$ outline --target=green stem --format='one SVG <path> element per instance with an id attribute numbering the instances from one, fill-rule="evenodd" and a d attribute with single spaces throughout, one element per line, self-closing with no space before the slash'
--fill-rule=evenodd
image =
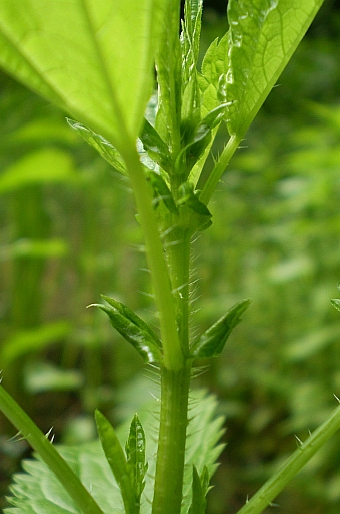
<path id="1" fill-rule="evenodd" d="M 183 357 L 177 331 L 175 308 L 175 304 L 171 290 L 171 286 L 168 269 L 165 261 L 163 247 L 158 228 L 155 212 L 152 205 L 152 195 L 151 190 L 146 180 L 143 168 L 136 150 L 130 147 L 129 151 L 125 152 L 123 156 L 128 170 L 135 199 L 140 222 L 144 236 L 146 245 L 146 254 L 149 267 L 151 274 L 151 278 L 155 296 L 155 300 L 159 314 L 164 360 L 164 364 L 166 368 L 174 370 L 180 369 L 183 364 Z"/>
<path id="2" fill-rule="evenodd" d="M 48 467 L 54 474 L 72 499 L 75 505 L 85 514 L 103 514 L 103 512 L 72 470 L 66 462 L 57 451 L 49 439 L 35 424 L 8 393 L 0 386 L 0 409 L 3 413 L 20 432 L 23 438 L 27 440 L 33 449 L 37 452 Z"/>
<path id="3" fill-rule="evenodd" d="M 189 358 L 180 370 L 173 371 L 161 367 L 161 407 L 159 437 L 156 470 L 154 500 L 152 514 L 179 514 L 181 509 L 185 456 L 186 434 L 188 419 L 188 400 L 191 370 L 191 359 Z M 176 317 L 179 337 L 183 354 L 188 357 L 189 351 L 189 278 L 191 232 L 178 226 L 174 226 L 167 241 L 167 254 L 173 292 L 176 303 Z"/>
<path id="4" fill-rule="evenodd" d="M 170 233 L 171 237 L 167 239 L 167 248 L 168 266 L 171 274 L 172 292 L 175 299 L 176 307 L 176 317 L 179 337 L 183 355 L 187 357 L 189 353 L 189 299 L 190 287 L 189 283 L 190 279 L 189 275 L 190 253 L 191 231 L 175 227 Z"/>
<path id="5" fill-rule="evenodd" d="M 208 204 L 215 189 L 220 179 L 231 159 L 238 147 L 243 137 L 244 136 L 238 136 L 234 135 L 236 136 L 231 136 L 228 142 L 219 158 L 209 176 L 206 182 L 200 195 L 200 200 L 207 205 Z"/>
<path id="6" fill-rule="evenodd" d="M 238 514 L 260 514 L 277 496 L 312 457 L 340 428 L 340 404 L 325 422 L 316 429 L 305 442 L 301 444 L 293 454 L 282 466 L 262 487 L 248 502 L 245 506 L 238 511 Z"/>
<path id="7" fill-rule="evenodd" d="M 189 387 L 190 382 L 191 366 L 188 364 L 180 370 L 176 371 L 168 370 L 163 367 L 161 370 L 161 383 L 162 393 L 159 436 L 154 495 L 152 514 L 179 514 L 181 510 L 183 482 L 185 455 L 186 432 L 188 420 L 187 416 Z"/>

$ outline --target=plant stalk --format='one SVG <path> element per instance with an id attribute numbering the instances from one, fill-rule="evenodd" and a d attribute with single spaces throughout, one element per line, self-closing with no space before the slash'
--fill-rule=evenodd
<path id="1" fill-rule="evenodd" d="M 200 195 L 200 200 L 207 205 L 210 201 L 211 197 L 215 190 L 221 177 L 238 147 L 243 137 L 244 136 L 234 135 L 230 137 L 230 138 L 222 153 L 217 161 L 206 182 Z"/>
<path id="2" fill-rule="evenodd" d="M 146 180 L 144 171 L 136 149 L 133 152 L 130 147 L 130 151 L 123 155 L 128 170 L 131 183 L 135 198 L 139 218 L 146 244 L 146 254 L 149 267 L 151 274 L 151 278 L 155 296 L 155 300 L 159 315 L 164 361 L 164 366 L 169 369 L 176 370 L 180 369 L 183 365 L 183 357 L 179 340 L 177 329 L 175 309 L 175 303 L 171 289 L 171 284 L 168 270 L 164 255 L 163 247 L 158 228 L 155 212 L 152 205 L 152 192 Z"/>
<path id="3" fill-rule="evenodd" d="M 317 428 L 307 439 L 304 443 L 300 443 L 298 448 L 286 462 L 281 467 L 260 489 L 236 514 L 261 514 L 266 507 L 270 504 L 292 479 L 314 455 L 340 428 L 340 404 L 331 414 L 328 419 Z"/>
<path id="4" fill-rule="evenodd" d="M 169 370 L 164 367 L 161 370 L 161 386 L 162 394 L 160 418 L 160 424 L 155 483 L 154 499 L 152 509 L 152 514 L 180 514 L 181 508 L 184 470 L 185 454 L 186 433 L 188 421 L 187 410 L 188 412 L 188 400 L 191 370 L 191 365 L 189 361 L 182 369 L 175 371 Z"/>

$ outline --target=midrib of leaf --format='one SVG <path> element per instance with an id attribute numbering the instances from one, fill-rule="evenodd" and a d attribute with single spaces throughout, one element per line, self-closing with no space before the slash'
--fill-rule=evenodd
<path id="1" fill-rule="evenodd" d="M 37 75 L 39 82 L 41 82 L 42 73 L 36 65 L 29 56 L 24 53 L 22 47 L 18 45 L 6 30 L 4 26 L 1 26 L 1 16 L 0 18 L 1 33 L 5 40 L 10 43 L 12 51 L 21 56 L 33 72 Z M 58 106 L 62 108 L 65 101 L 63 97 L 59 93 L 57 89 L 51 84 L 50 84 L 45 75 L 44 79 L 44 83 L 48 86 L 50 93 L 52 93 L 54 100 Z M 32 84 L 25 84 L 32 87 Z M 37 87 L 34 89 L 39 92 Z"/>
<path id="2" fill-rule="evenodd" d="M 127 141 L 131 138 L 128 137 L 128 130 L 124 120 L 124 117 L 121 111 L 118 100 L 114 92 L 110 78 L 100 46 L 95 36 L 95 32 L 86 0 L 80 0 L 80 4 L 83 10 L 85 19 L 89 30 L 88 32 L 93 44 L 94 49 L 98 57 L 99 70 L 104 80 L 109 96 L 111 100 L 114 112 L 113 113 L 117 120 L 119 120 L 120 126 L 125 137 L 121 139 Z"/>
<path id="3" fill-rule="evenodd" d="M 0 19 L 0 23 L 2 36 L 10 43 L 12 51 L 21 56 L 25 62 L 34 73 L 40 85 L 42 84 L 48 87 L 50 95 L 45 96 L 54 101 L 62 110 L 68 110 L 75 117 L 83 120 L 91 126 L 93 126 L 93 122 L 85 117 L 83 111 L 78 109 L 72 104 L 69 103 L 62 90 L 59 91 L 57 84 L 53 84 L 45 73 L 29 55 L 25 53 L 22 47 L 11 35 L 6 29 L 5 26 L 1 26 L 1 16 Z M 89 31 L 91 38 L 95 43 L 96 52 L 99 58 L 99 62 L 103 64 L 105 82 L 110 94 L 110 98 L 116 104 L 115 107 L 123 127 L 124 126 L 123 117 L 112 89 L 108 75 L 102 59 L 102 56 L 93 33 L 90 29 Z M 35 89 L 38 94 L 41 94 L 41 92 L 36 84 L 32 85 L 31 81 L 25 81 L 27 86 Z M 89 18 L 87 15 L 87 11 L 82 0 L 81 1 L 81 5 L 83 6 L 85 15 L 88 22 L 88 26 L 91 27 Z M 110 140 L 113 139 L 107 134 L 103 134 Z"/>

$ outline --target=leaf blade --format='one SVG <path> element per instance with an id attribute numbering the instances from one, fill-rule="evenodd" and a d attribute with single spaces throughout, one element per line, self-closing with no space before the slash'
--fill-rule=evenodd
<path id="1" fill-rule="evenodd" d="M 130 472 L 123 449 L 116 434 L 116 433 L 111 424 L 103 414 L 96 410 L 95 417 L 98 433 L 107 461 L 109 464 L 114 477 L 119 486 L 122 496 L 126 514 L 133 514 L 135 510 L 134 507 L 134 492 Z"/>
<path id="2" fill-rule="evenodd" d="M 123 304 L 103 294 L 102 297 L 109 305 L 97 304 L 93 304 L 88 307 L 97 307 L 108 315 L 112 326 L 136 349 L 146 363 L 160 362 L 161 358 L 161 344 L 157 336 L 147 323 L 146 323 L 130 309 Z"/>
<path id="3" fill-rule="evenodd" d="M 228 127 L 230 134 L 243 136 L 272 88 L 294 52 L 322 4 L 324 0 L 246 0 L 242 2 L 231 0 L 228 5 L 229 30 L 228 34 L 229 46 L 226 82 L 227 99 L 232 102 L 228 111 Z"/>
<path id="4" fill-rule="evenodd" d="M 59 2 L 48 0 L 0 0 L 0 65 L 8 72 L 46 98 L 54 102 L 72 116 L 102 135 L 120 149 L 125 146 L 124 137 L 136 139 L 142 122 L 146 104 L 151 92 L 153 76 L 152 69 L 154 55 L 157 48 L 163 11 L 163 4 L 154 0 L 142 0 L 137 3 L 133 0 L 121 0 L 118 7 L 109 0 L 70 0 L 67 9 L 60 9 Z"/>
<path id="5" fill-rule="evenodd" d="M 250 299 L 246 299 L 237 303 L 223 316 L 208 329 L 193 343 L 191 351 L 193 358 L 205 358 L 218 357 L 223 350 L 226 342 L 235 326 L 241 321 L 241 315 L 248 307 L 250 303 Z"/>

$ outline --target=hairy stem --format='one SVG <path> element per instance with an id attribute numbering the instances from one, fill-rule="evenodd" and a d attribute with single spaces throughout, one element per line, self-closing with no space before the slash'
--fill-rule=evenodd
<path id="1" fill-rule="evenodd" d="M 238 147 L 243 137 L 235 136 L 231 136 L 229 140 L 222 153 L 217 161 L 206 182 L 200 195 L 200 200 L 207 205 L 208 204 L 215 189 L 220 179 L 231 159 Z"/>
<path id="2" fill-rule="evenodd" d="M 188 399 L 190 379 L 190 364 L 188 364 L 180 370 L 176 371 L 168 370 L 164 367 L 161 371 L 161 384 L 162 394 L 160 420 L 160 425 L 155 484 L 155 490 L 152 510 L 152 514 L 179 514 L 181 509 L 185 455 L 185 451 L 186 433 L 188 421 L 187 415 L 188 407 Z"/>
<path id="3" fill-rule="evenodd" d="M 128 170 L 135 199 L 140 222 L 144 235 L 146 246 L 146 254 L 149 267 L 151 274 L 151 278 L 155 296 L 155 300 L 159 314 L 164 360 L 164 366 L 169 369 L 176 370 L 181 368 L 183 364 L 183 357 L 179 340 L 177 329 L 175 309 L 175 302 L 171 290 L 171 284 L 168 270 L 164 255 L 163 247 L 159 232 L 155 213 L 152 204 L 152 193 L 146 180 L 143 168 L 136 150 L 127 152 L 123 156 Z"/>

